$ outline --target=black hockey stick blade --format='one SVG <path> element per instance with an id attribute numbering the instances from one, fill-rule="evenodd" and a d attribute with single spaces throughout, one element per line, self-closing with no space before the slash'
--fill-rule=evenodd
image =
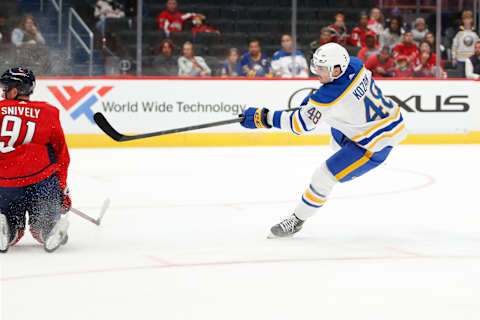
<path id="1" fill-rule="evenodd" d="M 120 142 L 135 140 L 153 137 L 170 134 L 184 132 L 188 131 L 201 129 L 218 126 L 230 124 L 241 122 L 244 120 L 244 117 L 240 117 L 232 119 L 215 122 L 192 126 L 185 127 L 154 132 L 142 134 L 134 135 L 124 135 L 115 130 L 110 124 L 103 114 L 99 112 L 94 114 L 94 119 L 97 125 L 109 136 L 114 140 Z"/>
<path id="2" fill-rule="evenodd" d="M 114 140 L 119 142 L 123 141 L 125 141 L 121 138 L 125 136 L 121 134 L 113 128 L 102 113 L 98 112 L 94 114 L 94 120 L 95 122 L 102 131 Z"/>

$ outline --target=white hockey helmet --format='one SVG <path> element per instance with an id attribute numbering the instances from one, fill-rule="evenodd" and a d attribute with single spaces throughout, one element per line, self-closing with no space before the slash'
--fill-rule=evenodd
<path id="1" fill-rule="evenodd" d="M 345 72 L 350 62 L 350 58 L 348 53 L 346 49 L 342 46 L 336 43 L 328 43 L 319 47 L 315 52 L 311 61 L 310 65 L 310 69 L 313 74 L 318 75 L 321 70 L 327 70 L 332 80 L 341 77 Z M 341 73 L 338 77 L 333 77 L 332 74 L 336 66 L 339 66 L 341 69 Z"/>

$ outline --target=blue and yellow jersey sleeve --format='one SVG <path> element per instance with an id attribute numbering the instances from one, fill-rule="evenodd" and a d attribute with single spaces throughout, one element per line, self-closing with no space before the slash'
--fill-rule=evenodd
<path id="1" fill-rule="evenodd" d="M 349 65 L 346 71 L 342 77 L 324 85 L 310 94 L 302 101 L 300 109 L 293 112 L 283 112 L 279 111 L 275 112 L 271 121 L 274 127 L 282 129 L 288 129 L 298 135 L 306 133 L 315 129 L 320 122 L 322 115 L 328 112 L 337 103 L 342 100 L 346 93 L 356 84 L 364 69 L 363 63 L 359 58 L 352 57 Z"/>

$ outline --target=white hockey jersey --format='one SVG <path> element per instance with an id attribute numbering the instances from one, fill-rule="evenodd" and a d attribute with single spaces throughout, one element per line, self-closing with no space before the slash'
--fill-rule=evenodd
<path id="1" fill-rule="evenodd" d="M 377 152 L 388 146 L 395 146 L 406 138 L 405 124 L 399 106 L 391 100 L 386 99 L 372 77 L 372 73 L 366 69 L 362 61 L 355 57 L 351 57 L 350 63 L 344 75 L 330 83 L 325 84 L 305 98 L 300 109 L 294 112 L 287 112 L 277 111 L 269 116 L 269 121 L 274 127 L 291 131 L 296 134 L 301 134 L 314 130 L 322 119 L 333 128 L 337 129 L 358 145 L 372 152 Z"/>
<path id="2" fill-rule="evenodd" d="M 460 61 L 465 62 L 468 58 L 474 54 L 474 47 L 476 42 L 480 40 L 475 30 L 464 29 L 462 25 L 459 32 L 455 36 L 453 40 L 452 47 L 452 58 Z"/>
<path id="3" fill-rule="evenodd" d="M 293 59 L 291 54 L 289 54 L 282 50 L 278 50 L 280 51 L 275 52 L 271 63 L 272 69 L 275 75 L 275 76 L 285 78 L 293 78 Z M 303 78 L 308 78 L 308 65 L 306 59 L 301 51 L 297 50 L 295 62 L 296 62 L 296 77 Z"/>

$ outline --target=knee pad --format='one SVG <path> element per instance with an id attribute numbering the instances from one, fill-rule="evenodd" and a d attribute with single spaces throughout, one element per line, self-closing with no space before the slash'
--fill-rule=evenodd
<path id="1" fill-rule="evenodd" d="M 312 177 L 311 185 L 314 189 L 316 191 L 326 197 L 330 194 L 332 189 L 334 185 L 338 182 L 328 168 L 325 161 L 321 166 L 317 168 Z"/>
<path id="2" fill-rule="evenodd" d="M 302 201 L 300 201 L 295 210 L 295 214 L 299 219 L 304 220 L 308 219 L 316 212 L 318 208 L 322 207 L 327 200 L 328 195 L 330 194 L 333 187 L 337 181 L 327 167 L 325 161 L 313 174 L 311 183 L 307 189 L 302 196 Z"/>

